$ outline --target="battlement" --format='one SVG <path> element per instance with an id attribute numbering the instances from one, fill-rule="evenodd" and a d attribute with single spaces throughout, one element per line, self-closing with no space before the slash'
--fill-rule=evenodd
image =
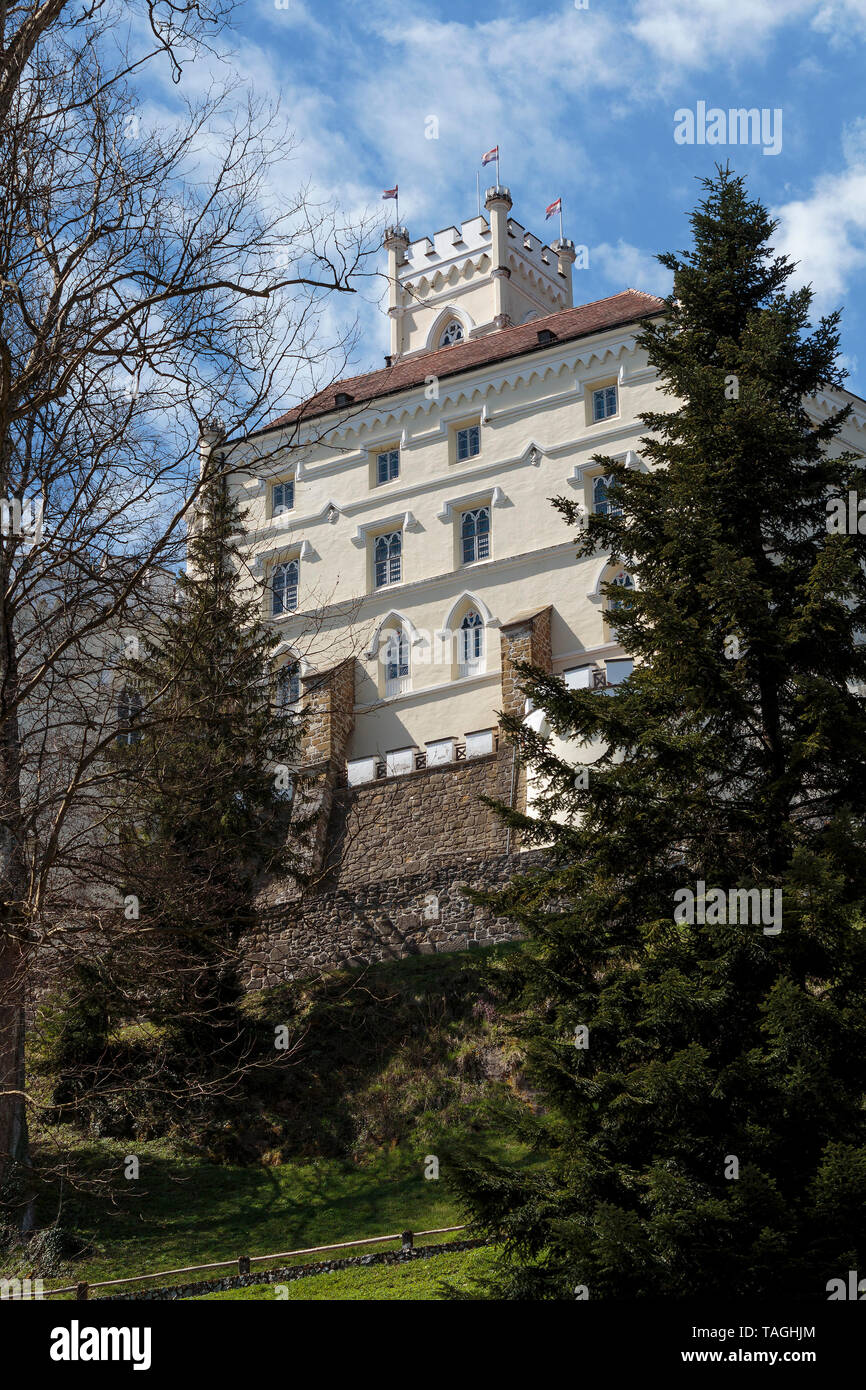
<path id="1" fill-rule="evenodd" d="M 464 337 L 477 336 L 573 306 L 571 273 L 575 258 L 573 242 L 558 240 L 552 247 L 509 215 L 513 203 L 509 189 L 498 184 L 486 190 L 485 205 L 489 218 L 479 215 L 438 231 L 434 235 L 410 241 L 408 230 L 402 226 L 388 227 L 384 241 L 389 257 L 391 360 L 441 347 L 441 332 L 452 319 L 457 319 Z"/>
<path id="2" fill-rule="evenodd" d="M 487 220 L 481 215 L 462 222 L 459 228 L 452 226 L 437 231 L 432 238 L 424 237 L 410 244 L 401 271 L 401 279 L 409 278 L 413 275 L 434 273 L 436 269 L 456 263 L 490 250 L 492 233 Z"/>

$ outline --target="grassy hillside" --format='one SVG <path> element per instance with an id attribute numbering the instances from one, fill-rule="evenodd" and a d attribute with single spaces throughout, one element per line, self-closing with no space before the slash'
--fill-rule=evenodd
<path id="1" fill-rule="evenodd" d="M 496 1257 L 496 1252 L 488 1247 L 439 1255 L 404 1265 L 360 1268 L 317 1275 L 291 1282 L 285 1286 L 286 1301 L 429 1301 L 448 1297 L 452 1288 L 464 1294 L 471 1293 L 478 1282 L 482 1284 Z M 276 1300 L 274 1286 L 259 1285 L 239 1290 L 210 1294 L 197 1301 Z"/>
<path id="2" fill-rule="evenodd" d="M 483 1100 L 495 1092 L 523 1105 L 518 1056 L 500 1031 L 488 978 L 510 946 L 484 952 L 415 957 L 283 988 L 249 999 L 250 1021 L 262 1048 L 272 1048 L 275 1027 L 286 1025 L 292 1047 L 277 1069 L 254 1075 L 242 1099 L 209 1119 L 207 1133 L 176 1128 L 153 1138 L 154 1111 L 143 1105 L 139 1132 L 117 1136 L 98 1132 L 111 1115 L 88 1116 L 87 1128 L 66 1126 L 34 1137 L 42 1178 L 37 1225 L 49 1229 L 37 1270 L 59 1282 L 102 1279 L 395 1232 L 459 1224 L 462 1219 L 442 1170 L 439 1181 L 424 1178 L 425 1160 L 443 1127 L 483 1132 Z M 369 1268 L 354 1293 L 351 1279 L 313 1297 L 379 1297 Z M 413 1272 L 406 1286 L 428 1290 L 400 1297 L 430 1297 L 435 1276 Z M 31 1247 L 3 1265 L 32 1269 L 36 1252 Z M 139 1178 L 125 1178 L 125 1158 L 139 1158 Z M 150 1045 L 128 1031 L 117 1044 L 134 1048 Z M 401 1289 L 405 1270 L 379 1272 Z"/>

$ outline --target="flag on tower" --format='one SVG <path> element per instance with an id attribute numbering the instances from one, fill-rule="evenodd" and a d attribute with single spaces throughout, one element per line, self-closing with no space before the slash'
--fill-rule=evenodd
<path id="1" fill-rule="evenodd" d="M 486 166 L 487 164 L 495 161 L 498 162 L 499 152 L 499 147 L 497 145 L 483 155 L 481 162 L 482 166 Z"/>
<path id="2" fill-rule="evenodd" d="M 561 197 L 547 207 L 545 216 L 545 220 L 549 220 L 553 216 L 561 212 Z"/>
<path id="3" fill-rule="evenodd" d="M 382 194 L 382 199 L 385 200 L 398 198 L 398 187 L 396 184 L 393 189 L 384 190 Z"/>

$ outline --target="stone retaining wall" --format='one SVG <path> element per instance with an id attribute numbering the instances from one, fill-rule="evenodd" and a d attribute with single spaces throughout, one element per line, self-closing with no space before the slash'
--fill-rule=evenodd
<path id="1" fill-rule="evenodd" d="M 431 864 L 421 872 L 316 895 L 262 912 L 257 930 L 246 940 L 244 954 L 248 969 L 244 980 L 247 989 L 269 988 L 286 980 L 330 968 L 352 966 L 413 955 L 459 950 L 520 938 L 514 922 L 467 901 L 460 888 L 495 888 L 504 886 L 515 873 L 528 868 L 529 855 L 502 855 L 496 858 L 470 859 L 438 866 Z"/>

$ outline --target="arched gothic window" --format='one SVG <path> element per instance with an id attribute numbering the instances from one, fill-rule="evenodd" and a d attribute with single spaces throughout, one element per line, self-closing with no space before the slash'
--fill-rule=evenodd
<path id="1" fill-rule="evenodd" d="M 402 535 L 400 531 L 378 536 L 375 541 L 374 554 L 374 571 L 375 587 L 380 588 L 392 583 L 399 583 L 401 578 Z"/>
<path id="2" fill-rule="evenodd" d="M 593 510 L 596 514 L 616 516 L 621 514 L 622 510 L 621 506 L 612 502 L 608 496 L 608 488 L 613 480 L 611 476 L 598 475 L 593 482 Z"/>
<path id="3" fill-rule="evenodd" d="M 408 689 L 410 672 L 410 644 L 408 635 L 405 628 L 390 630 L 382 653 L 385 665 L 385 695 L 390 696 L 400 694 Z"/>
<path id="4" fill-rule="evenodd" d="M 465 615 L 460 625 L 458 643 L 458 675 L 462 677 L 473 675 L 481 670 L 484 653 L 484 625 L 480 614 L 472 608 Z"/>
<path id="5" fill-rule="evenodd" d="M 299 562 L 297 558 L 277 565 L 273 571 L 272 586 L 272 614 L 275 616 L 297 610 L 298 603 L 299 571 Z"/>
<path id="6" fill-rule="evenodd" d="M 297 663 L 290 662 L 281 667 L 277 675 L 276 686 L 276 707 L 281 712 L 288 712 L 296 707 L 300 699 L 300 672 Z"/>
<path id="7" fill-rule="evenodd" d="M 610 640 L 617 641 L 617 634 L 614 624 L 616 610 L 621 607 L 621 599 L 610 595 L 607 616 Z M 623 590 L 634 590 L 634 585 L 633 577 L 624 569 L 620 569 L 610 582 Z"/>
<path id="8" fill-rule="evenodd" d="M 461 322 L 457 319 L 452 319 L 447 324 L 440 337 L 439 347 L 443 347 L 464 341 L 464 331 Z"/>
<path id="9" fill-rule="evenodd" d="M 489 558 L 490 550 L 490 506 L 484 506 L 463 513 L 461 528 L 462 552 L 463 563 L 468 564 Z"/>
<path id="10" fill-rule="evenodd" d="M 142 738 L 142 730 L 137 724 L 143 705 L 141 696 L 138 692 L 124 688 L 118 698 L 117 710 L 118 732 L 116 736 L 117 743 L 124 746 L 130 746 Z"/>

